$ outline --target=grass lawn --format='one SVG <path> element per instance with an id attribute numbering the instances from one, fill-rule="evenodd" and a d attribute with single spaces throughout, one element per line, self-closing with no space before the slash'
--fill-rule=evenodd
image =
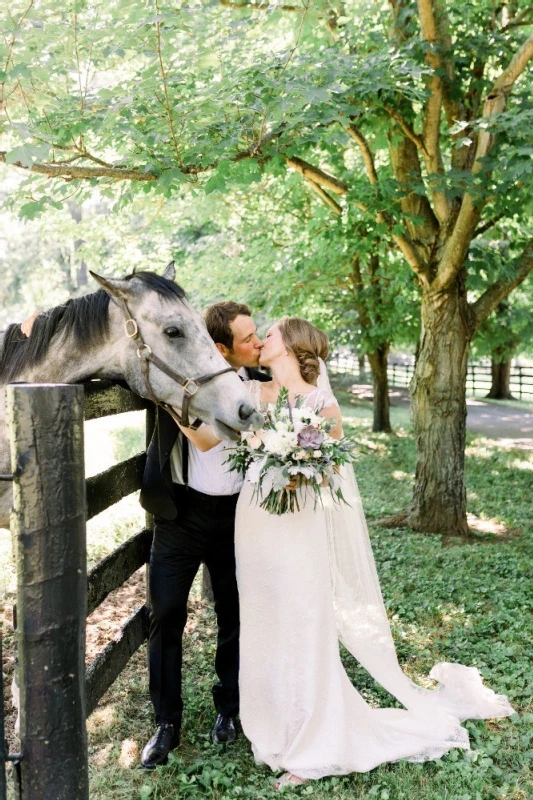
<path id="1" fill-rule="evenodd" d="M 531 704 L 533 623 L 531 594 L 533 513 L 533 453 L 501 447 L 495 440 L 468 435 L 467 478 L 469 510 L 483 532 L 470 542 L 444 541 L 438 536 L 372 527 L 371 534 L 383 590 L 401 662 L 407 674 L 422 681 L 437 660 L 457 661 L 477 667 L 490 687 L 509 696 L 518 713 L 509 719 L 493 722 L 466 722 L 472 745 L 471 752 L 453 751 L 439 761 L 420 765 L 403 762 L 382 766 L 368 774 L 326 779 L 283 792 L 291 797 L 311 795 L 316 798 L 401 800 L 484 800 L 494 798 L 524 800 L 533 797 L 533 782 L 529 765 L 533 751 L 533 709 Z M 184 689 L 185 711 L 182 742 L 167 766 L 150 773 L 137 769 L 139 750 L 154 729 L 147 689 L 146 650 L 142 647 L 88 721 L 92 800 L 145 800 L 275 798 L 270 770 L 255 765 L 245 737 L 226 751 L 210 744 L 209 731 L 213 718 L 210 688 L 214 680 L 215 619 L 212 609 L 200 599 L 198 580 L 193 594 L 185 648 Z M 414 444 L 406 409 L 392 409 L 396 435 L 372 434 L 369 404 L 352 400 L 347 392 L 339 391 L 347 429 L 361 446 L 356 471 L 369 523 L 399 511 L 410 501 L 414 466 Z M 88 436 L 89 471 L 96 471 L 142 448 L 141 418 L 133 416 L 120 423 L 111 420 Z M 89 523 L 89 557 L 92 563 L 141 526 L 142 518 L 132 497 Z M 387 703 L 387 696 L 345 652 L 345 668 L 368 702 L 378 705 Z M 6 546 L 0 553 L 5 576 L 9 571 Z"/>

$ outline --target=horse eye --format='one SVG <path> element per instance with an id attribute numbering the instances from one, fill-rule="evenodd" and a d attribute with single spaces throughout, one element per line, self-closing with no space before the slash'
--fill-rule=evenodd
<path id="1" fill-rule="evenodd" d="M 174 327 L 170 327 L 164 330 L 165 334 L 170 338 L 178 338 L 182 336 L 181 332 L 178 328 Z"/>

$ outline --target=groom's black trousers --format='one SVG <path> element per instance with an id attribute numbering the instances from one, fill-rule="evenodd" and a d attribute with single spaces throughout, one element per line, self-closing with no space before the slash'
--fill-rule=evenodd
<path id="1" fill-rule="evenodd" d="M 218 639 L 215 663 L 218 682 L 213 688 L 214 703 L 218 713 L 231 716 L 238 715 L 239 625 L 238 594 L 235 571 L 235 551 L 234 544 L 235 512 L 238 494 L 227 496 L 213 496 L 176 486 L 178 517 L 171 521 L 156 517 L 154 535 L 150 561 L 150 591 L 151 603 L 149 649 L 150 694 L 158 723 L 169 722 L 180 727 L 183 705 L 181 694 L 182 674 L 182 639 L 187 617 L 187 600 L 193 582 L 201 563 L 205 562 L 211 576 L 218 626 Z"/>

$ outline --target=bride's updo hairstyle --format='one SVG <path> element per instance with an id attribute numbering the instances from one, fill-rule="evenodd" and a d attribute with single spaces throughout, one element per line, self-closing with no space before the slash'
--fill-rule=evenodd
<path id="1" fill-rule="evenodd" d="M 316 385 L 320 371 L 319 358 L 326 359 L 329 352 L 329 341 L 325 333 L 306 320 L 298 317 L 285 316 L 277 324 L 286 348 L 297 358 L 302 378 L 309 384 Z"/>

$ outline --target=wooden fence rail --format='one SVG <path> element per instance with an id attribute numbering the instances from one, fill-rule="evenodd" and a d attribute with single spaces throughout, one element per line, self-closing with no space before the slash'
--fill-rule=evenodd
<path id="1" fill-rule="evenodd" d="M 510 372 L 510 391 L 520 399 L 531 399 L 533 395 L 533 367 L 513 366 Z M 473 393 L 480 392 L 489 392 L 492 382 L 491 366 L 487 365 L 471 363 L 468 366 L 466 384 L 467 390 Z M 334 373 L 350 375 L 361 377 L 362 373 L 357 357 L 353 355 L 334 354 L 328 362 L 328 368 Z M 387 371 L 390 386 L 408 387 L 414 372 L 414 365 L 389 362 Z M 369 376 L 369 371 L 363 374 Z"/>
<path id="2" fill-rule="evenodd" d="M 92 713 L 102 696 L 110 687 L 125 667 L 131 657 L 146 639 L 148 631 L 148 609 L 146 603 L 139 606 L 88 668 L 86 674 L 86 692 L 87 714 Z M 98 563 L 89 574 L 87 584 L 87 614 L 92 613 L 106 598 L 111 592 L 119 588 L 139 569 L 149 561 L 151 543 L 153 534 L 151 520 L 147 516 L 147 527 L 130 538 Z M 91 518 L 140 488 L 146 457 L 144 451 L 86 480 L 87 519 Z M 102 381 L 94 381 L 85 385 L 85 419 L 89 420 L 134 410 L 146 410 L 146 444 L 149 440 L 153 429 L 153 412 L 152 405 L 125 388 Z"/>

